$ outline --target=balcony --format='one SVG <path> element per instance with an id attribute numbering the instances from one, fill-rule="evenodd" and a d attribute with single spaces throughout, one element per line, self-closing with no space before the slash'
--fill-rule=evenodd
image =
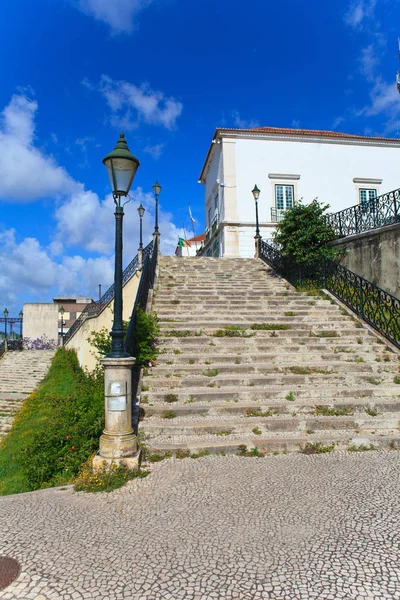
<path id="1" fill-rule="evenodd" d="M 284 217 L 286 211 L 272 207 L 271 210 L 271 221 L 272 223 L 276 223 L 282 221 Z"/>

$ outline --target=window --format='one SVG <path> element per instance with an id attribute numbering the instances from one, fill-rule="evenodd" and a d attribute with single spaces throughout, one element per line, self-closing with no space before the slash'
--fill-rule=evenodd
<path id="1" fill-rule="evenodd" d="M 360 203 L 365 203 L 377 197 L 377 190 L 373 188 L 368 189 L 366 188 L 363 188 L 359 189 L 359 195 Z"/>
<path id="2" fill-rule="evenodd" d="M 212 217 L 211 216 L 211 209 L 212 211 L 211 207 L 209 207 L 208 212 L 208 225 L 211 226 Z"/>
<path id="3" fill-rule="evenodd" d="M 277 210 L 285 210 L 292 207 L 294 202 L 294 185 L 275 185 L 275 205 Z"/>

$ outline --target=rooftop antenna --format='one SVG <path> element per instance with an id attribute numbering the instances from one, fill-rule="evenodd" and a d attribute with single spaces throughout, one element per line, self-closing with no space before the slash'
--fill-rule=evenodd
<path id="1" fill-rule="evenodd" d="M 397 84 L 397 88 L 400 94 L 400 71 L 397 72 L 396 80 Z M 400 59 L 400 38 L 398 38 L 398 51 L 399 61 Z"/>

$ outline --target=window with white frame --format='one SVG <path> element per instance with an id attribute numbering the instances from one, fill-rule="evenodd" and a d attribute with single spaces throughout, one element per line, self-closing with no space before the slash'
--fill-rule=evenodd
<path id="1" fill-rule="evenodd" d="M 212 210 L 211 207 L 209 207 L 208 212 L 208 226 L 211 226 L 212 217 L 211 212 L 212 214 Z"/>
<path id="2" fill-rule="evenodd" d="M 293 207 L 294 201 L 294 185 L 286 185 L 276 184 L 275 187 L 275 205 L 277 210 L 282 211 L 286 210 Z"/>
<path id="3" fill-rule="evenodd" d="M 377 189 L 375 188 L 360 188 L 359 191 L 359 200 L 361 204 L 369 201 L 372 200 L 377 197 Z"/>

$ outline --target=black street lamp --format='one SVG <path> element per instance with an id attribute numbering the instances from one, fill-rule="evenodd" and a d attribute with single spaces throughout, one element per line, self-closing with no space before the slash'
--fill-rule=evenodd
<path id="1" fill-rule="evenodd" d="M 5 344 L 7 341 L 7 336 L 8 338 L 7 331 L 7 320 L 9 313 L 8 309 L 6 307 L 3 312 L 4 316 L 5 328 Z"/>
<path id="2" fill-rule="evenodd" d="M 257 186 L 258 185 L 255 185 L 252 191 L 253 196 L 255 201 L 256 217 L 256 238 L 260 238 L 259 222 L 258 209 L 258 201 L 260 193 L 260 191 Z"/>
<path id="3" fill-rule="evenodd" d="M 159 233 L 158 220 L 158 199 L 162 188 L 158 182 L 158 179 L 155 184 L 152 187 L 154 194 L 156 203 L 155 218 L 155 226 L 154 233 Z"/>
<path id="4" fill-rule="evenodd" d="M 20 337 L 22 341 L 22 335 L 23 319 L 23 312 L 22 309 L 19 313 L 20 323 Z"/>
<path id="5" fill-rule="evenodd" d="M 103 159 L 103 164 L 106 166 L 113 193 L 114 202 L 116 206 L 115 213 L 115 264 L 114 287 L 114 318 L 112 330 L 110 334 L 112 338 L 112 349 L 106 358 L 125 358 L 130 356 L 124 350 L 124 339 L 125 335 L 122 318 L 122 278 L 123 274 L 122 265 L 122 253 L 123 245 L 122 241 L 123 223 L 123 218 L 124 214 L 123 207 L 129 200 L 121 206 L 121 197 L 127 197 L 137 170 L 140 164 L 137 158 L 130 152 L 123 132 L 122 132 L 114 150 Z"/>
<path id="6" fill-rule="evenodd" d="M 61 317 L 61 346 L 63 346 L 63 334 L 64 316 L 65 310 L 63 306 L 61 306 L 59 310 Z"/>
<path id="7" fill-rule="evenodd" d="M 142 229 L 142 220 L 145 212 L 145 208 L 144 208 L 141 203 L 140 205 L 137 210 L 138 210 L 140 221 L 140 236 L 139 249 L 141 249 L 143 248 Z"/>

